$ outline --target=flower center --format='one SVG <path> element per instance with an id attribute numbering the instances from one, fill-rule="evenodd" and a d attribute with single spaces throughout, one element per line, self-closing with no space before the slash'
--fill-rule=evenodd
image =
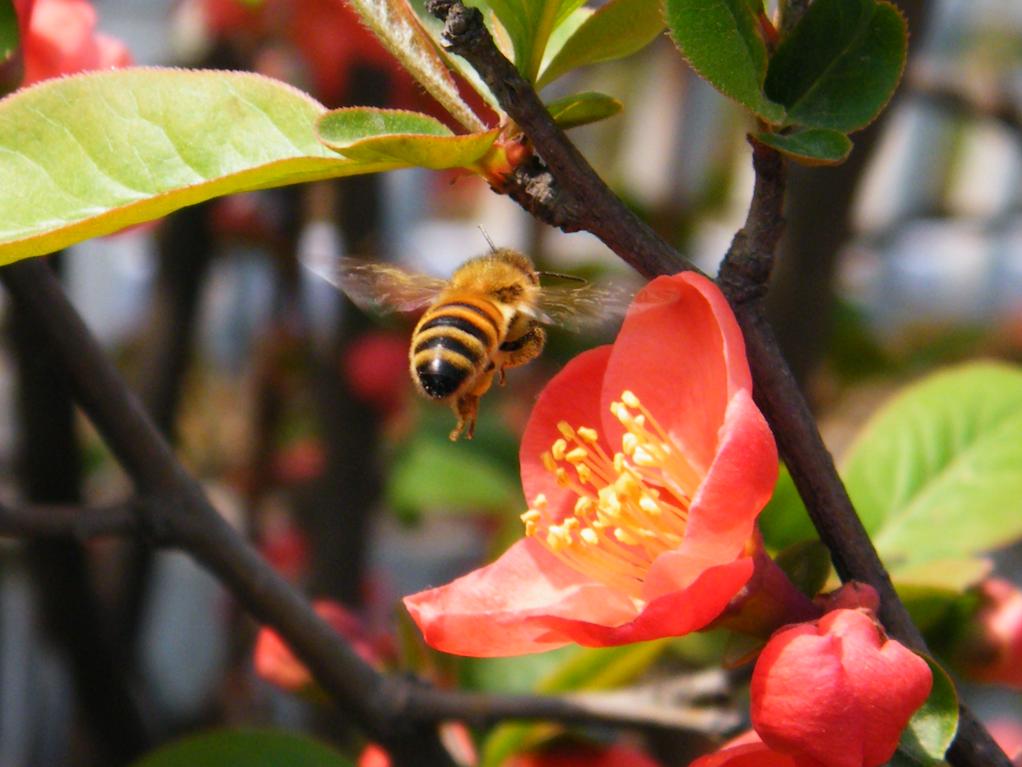
<path id="1" fill-rule="evenodd" d="M 601 447 L 597 430 L 587 427 L 572 428 L 565 420 L 557 423 L 561 436 L 542 457 L 545 468 L 564 486 L 579 496 L 571 514 L 557 521 L 547 515 L 547 499 L 541 494 L 533 499 L 531 508 L 521 515 L 526 535 L 536 536 L 549 550 L 574 569 L 639 600 L 646 572 L 657 556 L 678 546 L 684 537 L 690 500 L 687 488 L 695 488 L 700 478 L 662 427 L 631 391 L 626 391 L 609 409 L 625 429 L 621 442 L 621 451 L 611 456 Z"/>

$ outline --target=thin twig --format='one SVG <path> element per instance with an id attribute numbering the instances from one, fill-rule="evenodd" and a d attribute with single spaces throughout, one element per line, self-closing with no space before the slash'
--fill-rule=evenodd
<path id="1" fill-rule="evenodd" d="M 98 537 L 111 536 L 133 536 L 139 532 L 138 518 L 133 503 L 127 503 L 94 508 L 71 506 L 32 505 L 15 507 L 0 504 L 0 537 L 65 538 L 83 541 Z"/>
<path id="2" fill-rule="evenodd" d="M 758 401 L 771 427 L 797 487 L 823 540 L 830 550 L 840 577 L 870 583 L 882 595 L 881 618 L 891 635 L 923 653 L 926 645 L 894 590 L 889 577 L 856 514 L 806 402 L 782 356 L 761 307 L 776 247 L 783 229 L 784 171 L 779 154 L 764 147 L 756 147 L 753 154 L 757 178 L 746 224 L 735 237 L 720 276 L 721 287 L 731 302 L 744 334 Z M 478 11 L 466 8 L 457 0 L 428 0 L 427 9 L 445 23 L 444 36 L 448 49 L 467 59 L 494 93 L 503 109 L 520 126 L 549 170 L 552 183 L 546 183 L 548 197 L 570 202 L 555 218 L 563 229 L 591 231 L 628 263 L 648 277 L 693 268 L 677 252 L 622 206 L 550 117 L 532 87 L 494 45 Z M 1010 762 L 964 705 L 958 734 L 948 756 L 955 767 L 1010 767 Z"/>

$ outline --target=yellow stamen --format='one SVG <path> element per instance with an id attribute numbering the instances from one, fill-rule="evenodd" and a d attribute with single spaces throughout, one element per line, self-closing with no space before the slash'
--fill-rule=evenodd
<path id="1" fill-rule="evenodd" d="M 533 506 L 521 516 L 527 535 L 539 534 L 549 549 L 566 564 L 634 597 L 641 600 L 643 579 L 653 561 L 664 552 L 680 545 L 684 538 L 691 493 L 700 479 L 665 431 L 631 391 L 623 391 L 620 400 L 612 403 L 609 410 L 624 428 L 620 452 L 608 453 L 600 443 L 598 430 L 583 425 L 575 429 L 563 420 L 556 425 L 560 435 L 541 457 L 544 467 L 556 478 L 557 484 L 577 494 L 572 512 L 557 523 L 546 514 L 546 499 L 535 498 Z"/>

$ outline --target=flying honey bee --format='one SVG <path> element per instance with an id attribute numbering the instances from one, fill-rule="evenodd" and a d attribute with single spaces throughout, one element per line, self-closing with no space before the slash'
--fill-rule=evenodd
<path id="1" fill-rule="evenodd" d="M 526 364 L 540 354 L 547 338 L 543 324 L 556 324 L 576 331 L 624 313 L 629 295 L 625 291 L 594 286 L 577 277 L 538 272 L 529 257 L 510 248 L 493 249 L 491 253 L 464 262 L 448 281 L 411 272 L 393 265 L 343 257 L 334 273 L 321 275 L 349 296 L 356 305 L 370 312 L 409 312 L 427 307 L 413 330 L 409 354 L 411 378 L 421 394 L 432 400 L 450 403 L 458 421 L 449 439 L 473 436 L 480 398 L 489 390 L 495 377 L 503 385 L 506 370 Z M 541 275 L 582 283 L 571 286 L 540 286 Z"/>

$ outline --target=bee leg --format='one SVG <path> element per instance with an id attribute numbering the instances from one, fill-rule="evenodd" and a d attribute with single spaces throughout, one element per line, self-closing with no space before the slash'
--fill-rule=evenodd
<path id="1" fill-rule="evenodd" d="M 457 397 L 451 405 L 458 419 L 455 429 L 449 435 L 450 441 L 456 441 L 463 432 L 467 440 L 473 437 L 478 410 L 479 400 L 491 387 L 495 369 L 491 366 L 482 373 L 474 383 L 471 390 Z"/>
<path id="2" fill-rule="evenodd" d="M 506 385 L 506 373 L 504 367 L 502 367 L 497 371 L 498 379 L 498 383 L 501 387 Z"/>
<path id="3" fill-rule="evenodd" d="M 541 353 L 546 341 L 546 332 L 544 328 L 536 323 L 523 335 L 511 342 L 505 342 L 500 348 L 502 355 L 500 367 L 500 373 L 503 378 L 505 368 L 511 368 L 523 365 L 535 358 Z"/>
<path id="4" fill-rule="evenodd" d="M 465 439 L 473 439 L 478 410 L 479 396 L 469 393 L 459 397 L 452 403 L 452 407 L 458 420 L 456 425 L 449 435 L 450 441 L 457 441 L 464 432 Z"/>

